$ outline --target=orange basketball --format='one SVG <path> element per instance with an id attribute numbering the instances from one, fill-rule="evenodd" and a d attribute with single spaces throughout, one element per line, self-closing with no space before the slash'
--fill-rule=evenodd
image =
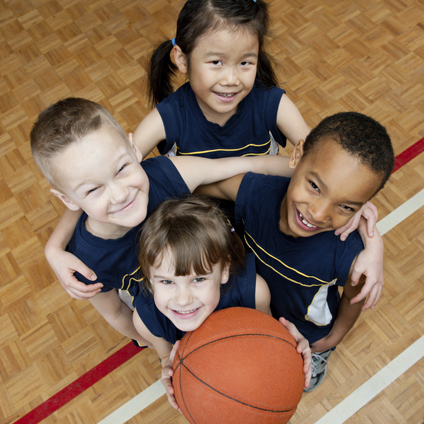
<path id="1" fill-rule="evenodd" d="M 211 314 L 197 330 L 187 333 L 183 338 L 173 363 L 174 374 L 173 383 L 176 400 L 182 412 L 189 422 L 194 424 L 285 424 L 294 413 L 302 396 L 304 380 L 302 356 L 296 352 L 296 342 L 284 326 L 275 319 L 262 312 L 247 308 L 235 307 L 218 311 Z"/>

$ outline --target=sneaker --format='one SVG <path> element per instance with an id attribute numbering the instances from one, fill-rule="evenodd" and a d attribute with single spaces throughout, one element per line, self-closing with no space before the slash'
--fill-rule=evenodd
<path id="1" fill-rule="evenodd" d="M 331 349 L 324 352 L 318 353 L 312 353 L 312 362 L 311 366 L 312 370 L 312 376 L 309 387 L 306 389 L 304 389 L 304 392 L 310 392 L 314 390 L 321 384 L 325 377 L 327 369 L 328 359 L 332 351 Z"/>

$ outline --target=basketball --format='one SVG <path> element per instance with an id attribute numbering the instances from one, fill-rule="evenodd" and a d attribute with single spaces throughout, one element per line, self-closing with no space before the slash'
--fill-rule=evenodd
<path id="1" fill-rule="evenodd" d="M 302 356 L 296 352 L 296 342 L 285 327 L 275 319 L 260 311 L 248 308 L 234 307 L 215 312 L 208 317 L 199 328 L 192 332 L 186 333 L 181 342 L 173 363 L 174 374 L 173 383 L 176 399 L 181 411 L 191 424 L 282 424 L 287 423 L 295 411 L 303 393 L 304 377 Z"/>

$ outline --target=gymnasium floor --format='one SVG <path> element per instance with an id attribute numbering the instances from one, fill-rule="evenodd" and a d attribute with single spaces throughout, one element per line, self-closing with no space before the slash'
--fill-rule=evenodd
<path id="1" fill-rule="evenodd" d="M 41 110 L 58 99 L 70 96 L 82 96 L 101 103 L 111 111 L 126 131 L 132 131 L 149 110 L 145 97 L 146 63 L 151 47 L 160 40 L 174 37 L 176 18 L 183 0 L 0 0 L 0 382 L 0 424 L 18 423 L 105 424 L 133 423 L 182 424 L 188 422 L 168 405 L 158 380 L 161 367 L 154 352 L 137 350 L 123 337 L 106 324 L 89 302 L 72 300 L 61 287 L 43 256 L 43 247 L 63 210 L 62 204 L 49 193 L 49 186 L 32 160 L 28 139 L 32 124 Z M 333 423 L 366 424 L 395 423 L 424 424 L 424 154 L 424 2 L 417 0 L 271 0 L 273 36 L 268 48 L 279 62 L 278 73 L 281 84 L 312 127 L 330 113 L 353 110 L 369 114 L 386 126 L 392 138 L 397 158 L 397 169 L 386 186 L 374 199 L 380 214 L 379 228 L 385 241 L 385 289 L 377 307 L 365 313 L 332 356 L 325 381 L 316 391 L 304 395 L 291 423 Z"/>

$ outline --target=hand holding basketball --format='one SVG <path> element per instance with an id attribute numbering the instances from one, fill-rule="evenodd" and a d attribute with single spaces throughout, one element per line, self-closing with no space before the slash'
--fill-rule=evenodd
<path id="1" fill-rule="evenodd" d="M 296 351 L 303 356 L 303 370 L 305 377 L 304 387 L 308 389 L 312 374 L 311 364 L 312 360 L 311 349 L 308 340 L 300 333 L 295 325 L 289 321 L 280 316 L 279 321 L 290 333 L 293 337 L 297 344 Z"/>
<path id="2" fill-rule="evenodd" d="M 178 405 L 175 399 L 174 393 L 174 389 L 172 383 L 172 378 L 174 373 L 173 366 L 175 356 L 180 344 L 179 339 L 175 344 L 170 354 L 169 360 L 162 370 L 162 374 L 161 381 L 165 388 L 167 397 L 169 402 L 174 409 L 179 409 Z"/>

